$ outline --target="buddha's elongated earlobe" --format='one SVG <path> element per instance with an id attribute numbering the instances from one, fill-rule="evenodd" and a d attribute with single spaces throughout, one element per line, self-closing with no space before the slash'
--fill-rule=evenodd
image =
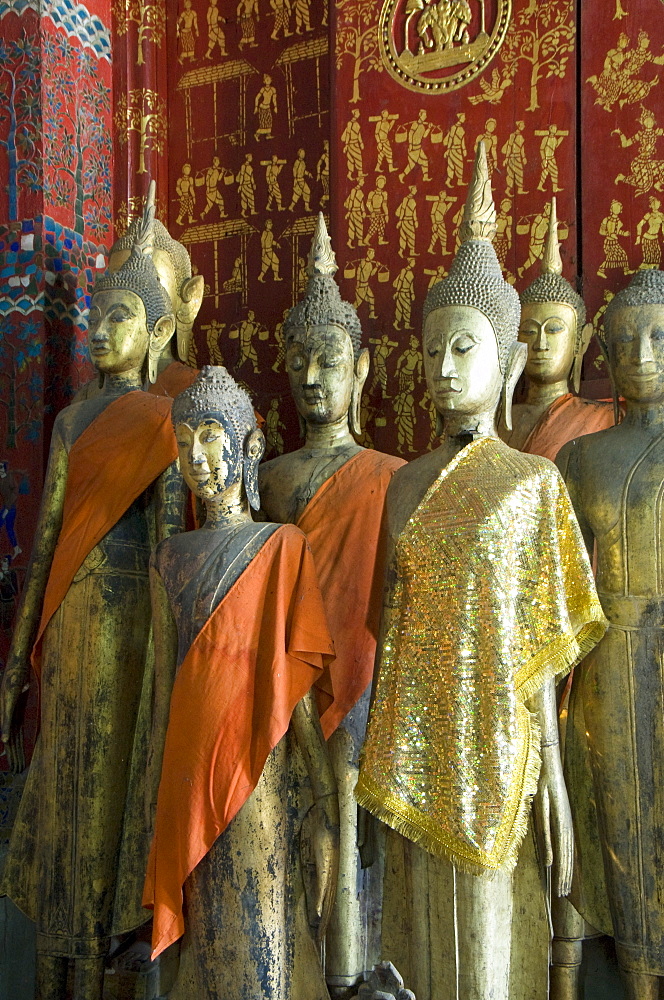
<path id="1" fill-rule="evenodd" d="M 525 367 L 528 355 L 527 345 L 520 342 L 515 342 L 510 349 L 507 361 L 506 370 L 502 393 L 502 407 L 504 424 L 508 430 L 512 430 L 512 402 L 517 383 Z"/>
<path id="2" fill-rule="evenodd" d="M 586 323 L 582 331 L 579 345 L 575 354 L 572 372 L 572 381 L 574 393 L 578 395 L 580 391 L 580 387 L 582 371 L 583 359 L 593 334 L 593 328 L 592 323 Z"/>
<path id="3" fill-rule="evenodd" d="M 353 384 L 349 413 L 349 428 L 356 438 L 362 434 L 361 421 L 361 403 L 362 391 L 368 375 L 370 364 L 370 357 L 368 349 L 364 348 L 360 353 L 354 367 Z"/>
<path id="4" fill-rule="evenodd" d="M 260 509 L 260 499 L 258 487 L 258 467 L 266 448 L 264 435 L 260 429 L 255 429 L 250 433 L 245 442 L 243 461 L 243 479 L 248 501 L 252 509 L 256 510 Z"/>

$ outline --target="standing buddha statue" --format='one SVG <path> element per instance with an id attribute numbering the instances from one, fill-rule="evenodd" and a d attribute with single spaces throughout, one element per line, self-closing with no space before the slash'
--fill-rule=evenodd
<path id="1" fill-rule="evenodd" d="M 380 958 L 372 931 L 380 905 L 380 865 L 361 867 L 358 841 L 362 841 L 362 823 L 353 794 L 357 776 L 358 755 L 364 737 L 380 607 L 380 587 L 375 587 L 383 499 L 391 476 L 404 461 L 358 445 L 353 435 L 360 435 L 360 401 L 369 366 L 369 351 L 361 345 L 361 326 L 355 309 L 341 298 L 334 276 L 337 267 L 322 212 L 318 219 L 308 263 L 309 280 L 303 299 L 291 310 L 284 324 L 286 370 L 306 441 L 300 449 L 263 464 L 259 472 L 262 510 L 270 521 L 296 524 L 306 534 L 314 555 L 336 654 L 330 668 L 333 702 L 322 707 L 321 722 L 335 768 L 341 804 L 341 859 L 337 899 L 326 938 L 326 975 L 331 994 L 345 995 Z M 368 861 L 369 844 L 363 860 Z"/>
<path id="2" fill-rule="evenodd" d="M 12 835 L 1 889 L 37 924 L 37 996 L 42 1000 L 66 1000 L 69 959 L 75 963 L 74 1000 L 102 1000 L 105 957 L 111 938 L 144 924 L 150 915 L 140 904 L 149 843 L 143 798 L 152 695 L 151 624 L 148 565 L 152 544 L 181 526 L 184 498 L 175 464 L 177 449 L 170 422 L 170 400 L 141 391 L 146 372 L 154 383 L 158 360 L 175 330 L 175 320 L 151 258 L 153 191 L 130 257 L 120 269 L 97 279 L 88 316 L 88 344 L 93 362 L 104 379 L 103 390 L 96 398 L 66 407 L 56 417 L 35 540 L 0 692 L 0 722 L 3 741 L 13 741 L 20 719 L 20 699 L 31 663 L 40 680 L 41 726 L 33 759 Z"/>
<path id="3" fill-rule="evenodd" d="M 598 594 L 610 626 L 605 637 L 574 673 L 567 726 L 565 770 L 572 804 L 579 859 L 572 898 L 576 907 L 592 925 L 613 935 L 628 1000 L 655 1000 L 664 974 L 664 873 L 659 861 L 663 846 L 664 812 L 662 766 L 664 755 L 664 720 L 660 708 L 664 694 L 664 568 L 662 536 L 662 496 L 664 489 L 664 271 L 643 270 L 611 301 L 605 313 L 605 351 L 615 392 L 624 399 L 625 413 L 622 424 L 569 443 L 558 457 L 589 551 L 596 550 Z"/>
<path id="4" fill-rule="evenodd" d="M 519 339 L 529 347 L 525 370 L 527 392 L 525 402 L 512 406 L 512 430 L 506 428 L 503 421 L 500 428 L 501 437 L 514 448 L 554 460 L 558 451 L 568 441 L 576 437 L 612 426 L 614 420 L 612 404 L 579 398 L 583 358 L 592 336 L 592 324 L 585 322 L 586 313 L 583 301 L 568 281 L 562 277 L 562 263 L 557 232 L 556 199 L 552 198 L 547 241 L 540 274 L 521 294 L 521 315 Z"/>
<path id="5" fill-rule="evenodd" d="M 205 527 L 166 538 L 157 548 L 152 560 L 152 591 L 156 614 L 167 600 L 171 622 L 156 640 L 157 719 L 169 716 L 162 759 L 162 729 L 158 723 L 151 752 L 162 765 L 144 901 L 154 908 L 153 947 L 156 955 L 186 932 L 197 985 L 177 984 L 171 996 L 204 996 L 214 1000 L 328 1000 L 317 943 L 323 937 L 337 883 L 339 825 L 337 790 L 313 694 L 333 654 L 311 552 L 303 532 L 291 525 L 255 524 L 249 508 L 258 508 L 257 467 L 266 446 L 248 397 L 223 368 L 207 366 L 172 406 L 183 478 L 206 509 Z M 304 760 L 314 799 L 314 813 L 301 833 L 297 758 Z"/>
<path id="6" fill-rule="evenodd" d="M 498 438 L 494 421 L 500 402 L 509 428 L 512 392 L 525 363 L 526 347 L 518 341 L 519 304 L 517 294 L 503 279 L 493 245 L 495 214 L 483 143 L 479 144 L 460 234 L 461 243 L 447 277 L 430 288 L 424 307 L 423 350 L 427 387 L 441 421 L 440 447 L 396 471 L 386 495 L 387 572 L 373 695 L 357 790 L 358 802 L 390 826 L 385 869 L 382 950 L 395 963 L 419 1000 L 537 999 L 547 994 L 548 924 L 544 907 L 545 885 L 535 878 L 532 892 L 539 894 L 540 924 L 531 923 L 518 895 L 533 796 L 555 894 L 569 892 L 572 864 L 572 825 L 558 745 L 555 681 L 598 641 L 605 627 L 587 555 L 561 476 L 547 459 L 515 451 Z M 528 945 L 527 967 L 516 968 L 512 953 Z"/>

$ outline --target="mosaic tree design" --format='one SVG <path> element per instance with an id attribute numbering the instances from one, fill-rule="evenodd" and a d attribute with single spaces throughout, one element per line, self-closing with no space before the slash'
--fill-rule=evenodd
<path id="1" fill-rule="evenodd" d="M 20 435 L 24 435 L 24 440 L 31 442 L 39 440 L 42 430 L 43 375 L 41 371 L 42 349 L 42 332 L 38 320 L 28 317 L 21 319 L 17 317 L 7 335 L 0 338 L 0 384 L 3 388 L 0 394 L 0 404 L 6 416 L 6 435 L 5 444 L 8 449 L 15 449 Z"/>
<path id="2" fill-rule="evenodd" d="M 110 231 L 111 163 L 112 142 L 108 119 L 111 111 L 111 91 L 99 74 L 99 63 L 93 51 L 81 48 L 69 39 L 59 35 L 43 37 L 43 77 L 45 82 L 43 100 L 44 135 L 49 137 L 44 149 L 45 176 L 44 180 L 47 196 L 59 207 L 74 206 L 74 231 L 84 234 L 86 224 L 99 237 Z"/>
<path id="3" fill-rule="evenodd" d="M 9 221 L 16 221 L 19 217 L 19 192 L 23 187 L 35 192 L 41 189 L 41 159 L 39 149 L 40 110 L 39 45 L 23 31 L 21 39 L 11 40 L 0 38 L 0 147 L 6 151 L 8 164 L 7 185 L 9 204 Z"/>

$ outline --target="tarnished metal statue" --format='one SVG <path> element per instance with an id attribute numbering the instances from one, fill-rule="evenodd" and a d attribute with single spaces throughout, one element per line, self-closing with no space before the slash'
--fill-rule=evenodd
<path id="1" fill-rule="evenodd" d="M 258 508 L 257 467 L 266 446 L 248 397 L 223 368 L 208 366 L 172 405 L 181 471 L 192 492 L 206 507 L 204 527 L 170 537 L 158 546 L 153 559 L 152 593 L 156 615 L 166 603 L 171 621 L 156 641 L 155 725 L 150 768 L 161 773 L 145 899 L 154 909 L 153 947 L 156 955 L 186 931 L 194 981 L 177 983 L 171 997 L 205 996 L 211 1000 L 242 1000 L 262 997 L 283 1000 L 328 1000 L 319 950 L 333 902 L 338 870 L 339 818 L 336 782 L 321 730 L 313 688 L 329 689 L 327 666 L 333 652 L 311 552 L 303 533 L 293 525 L 255 524 L 249 508 Z M 163 745 L 163 719 L 169 725 Z"/>
<path id="2" fill-rule="evenodd" d="M 321 721 L 337 776 L 341 811 L 341 859 L 337 897 L 326 940 L 326 977 L 332 995 L 346 995 L 379 958 L 377 934 L 380 914 L 381 854 L 376 845 L 364 844 L 364 823 L 353 794 L 357 776 L 358 755 L 364 737 L 380 607 L 380 581 L 376 588 L 376 569 L 383 502 L 390 477 L 404 461 L 357 445 L 354 435 L 360 435 L 360 398 L 369 367 L 369 351 L 362 347 L 360 322 L 354 307 L 342 300 L 334 276 L 337 266 L 323 217 L 320 213 L 308 262 L 309 281 L 303 298 L 288 315 L 284 325 L 286 369 L 306 442 L 300 449 L 267 462 L 259 470 L 262 510 L 270 521 L 297 524 L 307 536 L 314 555 L 336 655 L 331 667 L 333 702 L 321 706 Z M 361 870 L 360 847 L 367 867 Z"/>
<path id="3" fill-rule="evenodd" d="M 2 684 L 0 717 L 3 740 L 11 742 L 20 722 L 20 696 L 32 661 L 41 683 L 41 729 L 11 840 L 2 889 L 37 925 L 37 996 L 42 1000 L 65 1000 L 69 960 L 75 961 L 75 1000 L 101 1000 L 105 958 L 111 936 L 132 930 L 150 918 L 140 904 L 150 836 L 143 802 L 152 695 L 151 618 L 148 565 L 152 545 L 182 524 L 184 496 L 175 466 L 176 446 L 170 420 L 170 400 L 141 391 L 146 374 L 155 381 L 158 361 L 175 331 L 175 319 L 152 259 L 153 191 L 129 258 L 116 273 L 103 275 L 95 285 L 88 319 L 90 355 L 103 379 L 103 390 L 96 398 L 67 407 L 56 418 L 33 552 Z"/>
<path id="4" fill-rule="evenodd" d="M 502 420 L 499 430 L 501 437 L 514 448 L 554 460 L 561 447 L 573 438 L 612 426 L 614 422 L 613 406 L 609 403 L 579 398 L 583 359 L 592 335 L 592 324 L 585 322 L 586 313 L 583 301 L 573 287 L 562 275 L 562 262 L 557 232 L 556 199 L 552 198 L 547 241 L 540 274 L 521 294 L 521 316 L 518 339 L 529 347 L 525 370 L 527 393 L 525 401 L 512 407 L 512 429 L 508 430 Z"/>
<path id="5" fill-rule="evenodd" d="M 598 593 L 610 626 L 605 637 L 574 674 L 567 729 L 566 772 L 573 808 L 579 858 L 573 901 L 592 925 L 613 935 L 629 1000 L 655 1000 L 664 974 L 664 872 L 659 861 L 664 844 L 664 802 L 662 798 L 662 762 L 664 758 L 664 718 L 660 709 L 664 692 L 664 566 L 662 538 L 662 496 L 664 488 L 664 273 L 659 270 L 638 271 L 627 288 L 614 297 L 605 311 L 605 352 L 616 396 L 624 398 L 625 414 L 622 424 L 570 443 L 558 457 L 589 551 L 596 551 Z"/>
<path id="6" fill-rule="evenodd" d="M 501 400 L 509 428 L 511 396 L 526 359 L 526 346 L 518 342 L 519 304 L 517 294 L 503 279 L 492 243 L 495 215 L 484 148 L 480 142 L 460 235 L 462 240 L 448 276 L 430 289 L 424 308 L 423 349 L 427 386 L 440 420 L 441 446 L 397 471 L 386 493 L 387 570 L 374 691 L 357 791 L 358 801 L 391 827 L 386 854 L 382 946 L 420 1000 L 456 999 L 539 1000 L 546 992 L 549 943 L 544 891 L 527 838 L 533 794 L 555 894 L 568 893 L 572 874 L 572 825 L 559 750 L 554 682 L 602 637 L 605 626 L 585 548 L 561 476 L 547 459 L 517 452 L 498 439 L 494 422 Z M 524 881 L 529 865 L 535 871 L 530 883 Z"/>

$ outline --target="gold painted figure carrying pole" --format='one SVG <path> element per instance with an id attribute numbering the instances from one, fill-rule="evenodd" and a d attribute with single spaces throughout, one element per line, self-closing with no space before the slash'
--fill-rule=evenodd
<path id="1" fill-rule="evenodd" d="M 494 423 L 501 402 L 508 426 L 512 392 L 525 363 L 526 347 L 517 341 L 519 304 L 516 292 L 503 280 L 491 242 L 496 220 L 484 153 L 480 143 L 462 225 L 461 244 L 447 278 L 432 287 L 424 306 L 423 351 L 427 387 L 438 414 L 440 446 L 396 472 L 386 495 L 386 575 L 372 704 L 356 793 L 359 802 L 389 825 L 384 887 L 382 946 L 421 1000 L 493 998 L 507 1000 L 546 995 L 548 975 L 548 930 L 544 886 L 535 879 L 522 910 L 518 889 L 530 860 L 527 834 L 533 793 L 555 894 L 568 893 L 572 874 L 573 832 L 558 745 L 555 681 L 602 637 L 605 626 L 584 544 L 560 475 L 548 460 L 514 451 L 498 440 Z M 526 910 L 527 943 L 514 931 Z M 540 905 L 537 922 L 527 910 Z"/>

